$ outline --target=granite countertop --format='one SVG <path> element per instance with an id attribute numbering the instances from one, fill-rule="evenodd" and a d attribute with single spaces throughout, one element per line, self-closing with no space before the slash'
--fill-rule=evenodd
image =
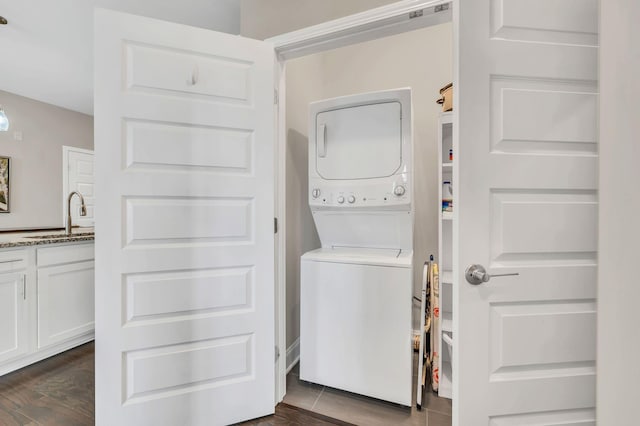
<path id="1" fill-rule="evenodd" d="M 86 241 L 94 241 L 94 227 L 87 227 L 85 228 L 73 228 L 71 236 L 65 236 L 65 229 L 56 229 L 44 231 L 27 231 L 5 232 L 0 233 L 0 249 L 18 247 L 75 242 Z"/>

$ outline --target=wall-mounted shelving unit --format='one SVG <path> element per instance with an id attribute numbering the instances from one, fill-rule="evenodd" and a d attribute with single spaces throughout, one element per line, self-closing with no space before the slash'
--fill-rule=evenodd
<path id="1" fill-rule="evenodd" d="M 440 341 L 440 356 L 438 357 L 439 381 L 438 395 L 441 397 L 452 398 L 452 347 L 454 342 L 452 301 L 453 291 L 452 257 L 453 253 L 453 231 L 454 215 L 453 211 L 443 211 L 443 183 L 449 181 L 454 191 L 453 171 L 454 169 L 451 155 L 456 155 L 453 151 L 453 112 L 440 113 L 438 124 L 439 176 L 439 244 L 438 259 L 440 271 L 439 283 L 440 307 L 440 316 L 439 327 L 435 331 Z"/>

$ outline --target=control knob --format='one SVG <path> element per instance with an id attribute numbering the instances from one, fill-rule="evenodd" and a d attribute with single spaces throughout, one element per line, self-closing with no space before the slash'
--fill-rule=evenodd
<path id="1" fill-rule="evenodd" d="M 405 187 L 401 185 L 399 185 L 394 188 L 394 194 L 397 196 L 401 196 L 405 194 Z"/>
<path id="2" fill-rule="evenodd" d="M 345 200 L 346 199 L 342 196 L 339 196 L 337 199 L 337 200 L 339 204 L 343 204 Z"/>
<path id="3" fill-rule="evenodd" d="M 348 202 L 351 204 L 353 204 L 356 200 L 354 196 L 352 195 L 348 197 Z"/>
<path id="4" fill-rule="evenodd" d="M 321 193 L 320 189 L 316 188 L 315 187 L 312 191 L 312 194 L 313 198 L 318 198 L 321 194 Z"/>

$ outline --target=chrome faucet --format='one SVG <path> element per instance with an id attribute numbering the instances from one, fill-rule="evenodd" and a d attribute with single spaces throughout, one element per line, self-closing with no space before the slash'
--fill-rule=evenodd
<path id="1" fill-rule="evenodd" d="M 81 203 L 80 216 L 86 216 L 87 213 L 83 196 L 78 191 L 72 191 L 69 195 L 67 201 L 67 222 L 65 230 L 67 235 L 71 235 L 72 225 L 71 206 L 71 202 L 73 195 L 78 195 L 80 199 Z"/>

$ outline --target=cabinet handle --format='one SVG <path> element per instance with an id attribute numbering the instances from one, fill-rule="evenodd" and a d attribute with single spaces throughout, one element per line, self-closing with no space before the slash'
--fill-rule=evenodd
<path id="1" fill-rule="evenodd" d="M 22 288 L 23 296 L 23 300 L 26 300 L 26 277 L 27 276 L 23 275 L 21 277 Z"/>

